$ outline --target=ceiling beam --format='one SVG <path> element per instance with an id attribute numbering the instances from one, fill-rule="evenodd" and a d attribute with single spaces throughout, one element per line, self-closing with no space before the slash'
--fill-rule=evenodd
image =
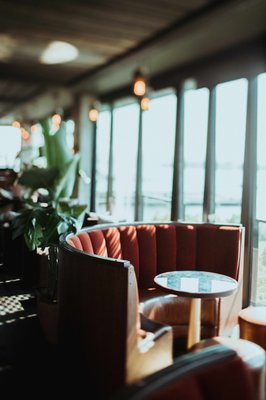
<path id="1" fill-rule="evenodd" d="M 147 42 L 125 55 L 112 60 L 109 64 L 96 69 L 85 75 L 78 81 L 74 81 L 68 86 L 75 92 L 85 91 L 100 96 L 104 94 L 124 87 L 130 84 L 135 69 L 143 66 L 147 69 L 150 77 L 156 76 L 172 68 L 178 68 L 231 47 L 241 44 L 266 32 L 265 16 L 266 12 L 266 0 L 244 0 L 242 1 L 219 2 L 212 8 L 178 24 L 174 30 L 168 31 L 162 36 Z"/>

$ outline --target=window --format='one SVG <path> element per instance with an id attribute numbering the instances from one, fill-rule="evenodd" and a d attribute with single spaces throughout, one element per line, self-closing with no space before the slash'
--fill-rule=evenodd
<path id="1" fill-rule="evenodd" d="M 110 145 L 110 129 L 111 115 L 110 111 L 104 111 L 99 113 L 97 124 L 97 140 L 96 173 L 96 209 L 99 214 L 103 214 L 106 213 L 106 200 L 108 180 L 108 168 Z"/>
<path id="2" fill-rule="evenodd" d="M 266 306 L 266 206 L 265 208 L 266 200 L 266 122 L 266 116 L 265 112 L 266 98 L 266 73 L 265 73 L 258 76 L 258 115 L 257 126 L 258 130 L 257 151 L 257 190 L 256 215 L 258 226 L 258 257 L 256 261 L 257 263 L 257 268 L 254 268 L 253 285 L 253 291 L 255 288 L 255 297 L 254 299 L 256 304 Z"/>
<path id="3" fill-rule="evenodd" d="M 197 90 L 189 90 L 185 92 L 184 107 L 184 191 L 185 220 L 196 222 L 202 220 L 203 208 L 204 182 L 205 174 L 205 167 L 207 136 L 208 112 L 209 91 L 205 88 Z"/>
<path id="4" fill-rule="evenodd" d="M 16 158 L 21 149 L 21 132 L 19 128 L 15 128 L 11 126 L 0 126 L 0 168 L 5 169 L 5 168 L 12 169 L 17 169 L 17 162 Z"/>
<path id="5" fill-rule="evenodd" d="M 216 177 L 215 200 L 215 222 L 221 222 L 240 223 L 243 176 L 244 147 L 245 143 L 246 114 L 247 100 L 247 79 L 240 79 L 221 84 L 217 86 L 216 132 Z"/>
<path id="6" fill-rule="evenodd" d="M 149 110 L 143 113 L 143 175 L 142 190 L 144 202 L 144 220 L 148 221 L 157 220 L 170 220 L 172 188 L 174 151 L 175 131 L 176 99 L 176 94 L 170 94 L 151 100 Z"/>
<path id="7" fill-rule="evenodd" d="M 113 189 L 114 202 L 113 207 L 113 215 L 119 220 L 134 220 L 134 200 L 136 181 L 136 166 L 137 154 L 138 134 L 139 112 L 139 108 L 138 104 L 132 104 L 123 107 L 115 108 L 114 111 L 113 133 L 114 137 L 114 150 L 113 155 L 114 159 L 113 172 L 114 174 Z"/>

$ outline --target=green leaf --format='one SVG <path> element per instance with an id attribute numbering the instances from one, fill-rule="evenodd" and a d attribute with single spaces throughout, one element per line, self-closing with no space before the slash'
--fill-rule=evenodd
<path id="1" fill-rule="evenodd" d="M 58 130 L 54 134 L 52 131 L 52 126 L 50 126 L 48 118 L 41 121 L 41 125 L 43 129 L 44 140 L 45 142 L 45 152 L 47 160 L 47 166 L 51 168 L 56 168 L 60 169 L 62 168 L 71 161 L 72 155 L 71 151 L 67 143 L 66 122 L 62 121 Z"/>
<path id="2" fill-rule="evenodd" d="M 87 207 L 87 205 L 83 204 L 71 204 L 71 200 L 70 202 L 60 202 L 59 200 L 58 207 L 60 212 L 71 216 L 77 218 L 79 218 L 86 209 Z"/>
<path id="3" fill-rule="evenodd" d="M 28 229 L 27 232 L 25 232 L 24 236 L 25 242 L 28 248 L 32 251 L 41 246 L 43 235 L 43 233 L 41 227 L 38 225 L 36 225 L 36 226 Z"/>
<path id="4" fill-rule="evenodd" d="M 60 176 L 56 182 L 55 181 L 54 199 L 58 201 L 60 198 L 69 197 L 72 195 L 74 185 L 76 177 L 78 164 L 80 157 L 79 153 L 76 153 L 68 163 L 63 166 L 60 172 Z"/>
<path id="5" fill-rule="evenodd" d="M 55 182 L 59 175 L 59 170 L 56 168 L 40 168 L 35 167 L 28 169 L 24 170 L 20 177 L 19 176 L 18 183 L 20 184 L 28 187 L 32 189 L 32 190 L 36 190 L 40 188 L 44 188 L 49 190 L 55 183 Z"/>

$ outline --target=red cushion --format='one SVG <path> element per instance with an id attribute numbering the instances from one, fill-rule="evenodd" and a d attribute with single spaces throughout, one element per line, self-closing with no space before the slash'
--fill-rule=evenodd
<path id="1" fill-rule="evenodd" d="M 240 238 L 240 227 L 235 227 L 207 225 L 199 225 L 197 228 L 197 265 L 199 270 L 207 270 L 211 272 L 219 273 L 227 275 L 235 279 L 238 277 L 238 269 Z"/>
<path id="2" fill-rule="evenodd" d="M 139 271 L 139 283 L 140 287 L 154 287 L 154 278 L 157 272 L 156 235 L 156 229 L 154 225 L 138 225 L 137 228 L 137 233 L 139 249 L 140 270 Z"/>
<path id="3" fill-rule="evenodd" d="M 204 368 L 202 372 L 198 372 L 191 376 L 168 384 L 163 388 L 157 389 L 155 393 L 151 393 L 148 397 L 144 397 L 150 400 L 175 400 L 179 399 L 186 400 L 234 400 L 238 399 L 245 400 L 250 400 L 254 398 L 253 385 L 249 371 L 243 361 L 237 356 L 235 358 L 221 365 L 214 365 Z"/>
<path id="4" fill-rule="evenodd" d="M 162 273 L 164 272 L 176 270 L 176 230 L 174 225 L 168 225 L 160 225 L 156 226 L 156 235 L 157 257 L 157 273 Z"/>
<path id="5" fill-rule="evenodd" d="M 205 372 L 198 374 L 198 381 L 199 381 L 204 399 L 209 400 L 234 400 L 238 399 L 245 400 L 249 400 L 254 398 L 253 389 L 253 383 L 249 372 L 246 365 L 238 356 L 236 358 L 224 365 L 213 366 Z"/>
<path id="6" fill-rule="evenodd" d="M 77 236 L 73 236 L 67 240 L 68 244 L 79 250 L 83 250 L 82 245 L 79 238 Z"/>
<path id="7" fill-rule="evenodd" d="M 81 243 L 82 249 L 82 250 L 93 254 L 93 248 L 89 234 L 86 232 L 82 232 L 77 235 Z"/>
<path id="8" fill-rule="evenodd" d="M 192 225 L 189 224 L 185 225 L 176 225 L 176 264 L 177 270 L 194 270 L 196 266 L 196 243 L 197 233 L 196 228 Z"/>
<path id="9" fill-rule="evenodd" d="M 136 228 L 135 226 L 122 226 L 119 228 L 120 234 L 120 239 L 122 251 L 122 257 L 124 260 L 128 260 L 134 267 L 137 280 L 138 282 L 139 276 L 139 250 L 137 237 Z"/>
<path id="10" fill-rule="evenodd" d="M 105 229 L 102 231 L 104 235 L 106 243 L 107 249 L 108 257 L 118 259 L 122 259 L 122 252 L 120 238 L 120 233 L 118 229 L 119 228 L 107 228 L 109 229 Z"/>
<path id="11" fill-rule="evenodd" d="M 198 383 L 196 377 L 191 376 L 179 381 L 174 382 L 163 389 L 158 389 L 156 393 L 152 394 L 147 398 L 150 400 L 205 400 L 201 393 L 201 391 Z"/>
<path id="12" fill-rule="evenodd" d="M 105 239 L 102 231 L 100 230 L 97 230 L 89 232 L 89 234 L 93 248 L 95 254 L 98 254 L 96 255 L 107 257 L 107 249 Z"/>

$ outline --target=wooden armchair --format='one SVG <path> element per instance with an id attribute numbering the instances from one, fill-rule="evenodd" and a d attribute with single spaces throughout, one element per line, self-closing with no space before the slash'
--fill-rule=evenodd
<path id="1" fill-rule="evenodd" d="M 137 381 L 130 385 L 127 385 L 112 396 L 110 400 L 174 400 L 178 399 L 187 400 L 194 400 L 198 399 L 211 400 L 234 400 L 238 399 L 245 400 L 254 400 L 255 390 L 250 371 L 239 355 L 234 351 L 222 345 L 217 345 L 210 348 L 206 348 L 197 353 L 190 353 L 176 358 L 173 364 L 147 377 Z"/>

